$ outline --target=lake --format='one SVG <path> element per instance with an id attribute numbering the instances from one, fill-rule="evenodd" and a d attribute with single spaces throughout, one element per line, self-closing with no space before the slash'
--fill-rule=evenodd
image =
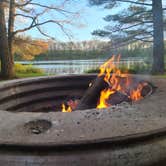
<path id="1" fill-rule="evenodd" d="M 88 70 L 91 69 L 99 67 L 101 64 L 105 62 L 105 60 L 103 59 L 93 59 L 89 60 L 66 60 L 48 61 L 31 61 L 33 62 L 25 61 L 20 61 L 15 63 L 20 63 L 24 65 L 30 64 L 45 71 L 47 75 L 58 74 L 79 74 L 83 73 Z"/>
<path id="2" fill-rule="evenodd" d="M 46 61 L 20 61 L 15 63 L 20 63 L 24 65 L 30 64 L 45 71 L 46 74 L 48 75 L 57 74 L 55 75 L 70 74 L 79 74 L 83 73 L 88 70 L 91 69 L 97 68 L 98 67 L 106 61 L 106 59 L 92 59 L 88 60 L 64 60 Z M 119 63 L 124 64 L 129 68 L 130 66 L 131 65 L 135 63 L 140 64 L 144 62 L 144 59 L 140 58 L 132 58 L 128 59 L 121 59 Z"/>

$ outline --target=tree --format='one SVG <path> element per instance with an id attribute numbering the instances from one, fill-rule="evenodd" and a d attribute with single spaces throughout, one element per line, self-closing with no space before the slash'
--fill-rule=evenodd
<path id="1" fill-rule="evenodd" d="M 4 27 L 3 27 L 2 31 L 6 31 L 6 28 L 8 31 L 3 35 L 6 35 L 7 39 L 7 44 L 3 43 L 8 47 L 8 49 L 4 47 L 2 52 L 2 49 L 1 52 L 1 61 L 2 65 L 1 72 L 2 77 L 9 78 L 11 78 L 15 76 L 14 69 L 13 46 L 13 42 L 15 38 L 19 33 L 23 33 L 34 28 L 35 28 L 43 35 L 49 38 L 53 38 L 53 37 L 43 30 L 43 26 L 47 24 L 53 24 L 60 28 L 62 32 L 70 38 L 71 38 L 65 27 L 66 24 L 75 25 L 74 20 L 76 20 L 75 17 L 78 17 L 79 13 L 68 10 L 65 9 L 65 6 L 69 0 L 65 0 L 60 3 L 48 5 L 46 4 L 38 3 L 34 0 L 6 0 L 2 1 L 3 0 L 0 1 L 1 9 L 1 13 L 4 14 L 4 15 L 1 15 L 1 21 L 6 21 L 4 20 L 5 16 L 4 11 L 5 8 L 8 8 L 9 13 L 8 16 L 8 28 Z M 15 23 L 17 19 L 21 19 L 25 21 L 28 25 L 24 24 L 19 27 L 15 28 Z M 57 13 L 60 18 L 56 18 Z M 7 69 L 6 63 L 9 67 Z M 5 22 L 2 24 L 5 26 Z M 0 40 L 3 40 L 2 36 Z M 51 16 L 49 17 L 48 12 Z M 5 5 L 3 5 L 4 3 L 5 1 Z M 3 60 L 5 57 L 5 61 Z"/>
<path id="2" fill-rule="evenodd" d="M 40 54 L 42 54 L 48 51 L 48 41 L 34 39 L 33 39 L 30 37 L 21 36 L 17 36 L 16 38 L 15 36 L 13 43 L 13 47 L 12 51 L 15 56 L 16 54 L 16 58 L 19 59 L 28 60 L 32 60 L 37 56 Z"/>
<path id="3" fill-rule="evenodd" d="M 9 52 L 10 52 L 9 49 L 7 34 L 6 24 L 5 19 L 5 2 L 4 0 L 0 0 L 0 49 L 1 65 L 1 75 L 5 78 L 12 78 L 14 72 L 13 67 L 12 57 L 11 56 Z"/>
<path id="4" fill-rule="evenodd" d="M 164 71 L 164 49 L 163 26 L 164 24 L 163 19 L 163 11 L 166 9 L 162 7 L 162 0 L 89 0 L 91 5 L 105 5 L 104 7 L 108 9 L 112 9 L 118 6 L 118 8 L 121 4 L 122 10 L 121 10 L 116 14 L 109 15 L 104 18 L 104 20 L 111 23 L 110 25 L 106 26 L 104 30 L 96 30 L 91 34 L 96 35 L 102 37 L 109 37 L 114 45 L 122 46 L 136 41 L 148 42 L 152 42 L 153 44 L 153 57 L 152 72 L 155 73 L 163 73 Z M 127 8 L 123 8 L 124 3 L 126 4 Z"/>

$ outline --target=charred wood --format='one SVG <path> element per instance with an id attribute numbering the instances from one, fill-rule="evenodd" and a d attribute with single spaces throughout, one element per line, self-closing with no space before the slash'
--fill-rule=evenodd
<path id="1" fill-rule="evenodd" d="M 96 78 L 91 84 L 79 102 L 76 108 L 76 110 L 80 110 L 92 108 L 96 108 L 98 100 L 99 100 L 100 94 L 101 91 L 109 86 L 108 83 L 107 84 L 104 80 L 104 76 L 99 76 L 101 77 L 96 77 Z"/>

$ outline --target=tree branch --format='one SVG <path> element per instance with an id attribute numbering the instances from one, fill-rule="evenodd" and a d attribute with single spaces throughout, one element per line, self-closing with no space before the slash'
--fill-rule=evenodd
<path id="1" fill-rule="evenodd" d="M 16 3 L 15 6 L 18 7 L 23 7 L 29 4 L 32 0 L 28 0 L 28 1 L 22 4 L 20 4 Z"/>
<path id="2" fill-rule="evenodd" d="M 44 5 L 42 4 L 36 3 L 34 2 L 30 2 L 32 3 L 28 3 L 35 6 L 38 6 L 43 8 L 52 9 L 50 10 L 55 10 L 63 12 L 72 14 L 76 14 L 76 13 L 68 11 L 65 10 L 57 7 Z"/>
<path id="3" fill-rule="evenodd" d="M 153 11 L 152 10 L 148 10 L 146 11 L 142 11 L 133 13 L 132 15 L 128 16 L 128 18 L 133 17 L 137 15 L 145 13 L 149 13 Z"/>
<path id="4" fill-rule="evenodd" d="M 150 21 L 142 21 L 136 24 L 125 27 L 124 28 L 122 24 L 120 27 L 120 25 L 114 28 L 115 27 L 109 27 L 109 26 L 105 28 L 108 30 L 110 30 L 110 33 L 114 33 L 122 31 L 123 32 L 125 30 L 132 29 L 132 28 L 146 24 L 150 24 L 148 23 L 152 24 L 154 22 Z"/>
<path id="5" fill-rule="evenodd" d="M 15 16 L 19 16 L 32 19 L 35 17 L 31 16 L 22 14 L 15 14 Z"/>
<path id="6" fill-rule="evenodd" d="M 16 33 L 24 32 L 33 28 L 37 28 L 40 33 L 45 36 L 52 39 L 55 39 L 53 38 L 47 34 L 42 31 L 40 27 L 41 26 L 45 24 L 52 23 L 54 23 L 60 27 L 60 28 L 67 37 L 71 40 L 71 36 L 68 34 L 64 28 L 63 24 L 65 23 L 69 23 L 67 24 L 72 23 L 68 20 L 49 20 L 42 22 L 38 22 L 37 18 L 33 18 L 31 25 L 25 28 L 18 30 L 14 32 L 14 35 L 18 34 Z"/>
<path id="7" fill-rule="evenodd" d="M 126 0 L 115 0 L 121 2 L 122 2 L 135 4 L 139 5 L 152 6 L 152 4 L 148 3 L 134 2 L 136 1 Z"/>
<path id="8" fill-rule="evenodd" d="M 148 36 L 150 37 L 144 37 L 140 38 L 136 37 L 133 38 L 139 41 L 146 42 L 153 43 L 153 40 L 148 40 L 146 39 L 151 39 L 153 37 Z"/>
<path id="9" fill-rule="evenodd" d="M 119 29 L 122 31 L 130 29 L 144 24 L 145 23 L 141 22 L 137 24 L 136 24 L 126 27 Z M 115 31 L 114 30 L 114 32 L 115 32 Z"/>
<path id="10" fill-rule="evenodd" d="M 103 19 L 106 21 L 118 21 L 118 22 L 127 24 L 128 23 L 135 22 L 135 23 L 137 22 L 138 23 L 142 21 L 143 19 L 147 19 L 145 20 L 150 19 L 151 21 L 151 15 L 148 15 L 151 14 L 152 10 L 147 10 L 149 11 L 141 11 L 133 13 L 127 16 L 128 15 L 121 14 L 109 15 Z M 146 15 L 144 14 L 148 13 L 150 14 Z"/>
<path id="11" fill-rule="evenodd" d="M 52 37 L 44 32 L 43 32 L 39 26 L 36 26 L 37 30 L 44 36 L 46 36 L 46 37 L 51 39 L 54 40 L 56 39 L 53 37 Z"/>

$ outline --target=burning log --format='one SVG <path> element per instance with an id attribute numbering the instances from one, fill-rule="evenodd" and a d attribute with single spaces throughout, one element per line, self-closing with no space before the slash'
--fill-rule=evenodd
<path id="1" fill-rule="evenodd" d="M 104 76 L 99 76 L 101 77 L 96 77 L 96 78 L 91 84 L 79 102 L 76 108 L 74 109 L 77 110 L 81 110 L 91 108 L 96 108 L 98 100 L 100 96 L 100 93 L 101 91 L 109 86 L 108 83 L 107 84 L 104 80 Z"/>
<path id="2" fill-rule="evenodd" d="M 136 101 L 140 99 L 153 93 L 155 89 L 155 87 L 150 83 L 145 81 L 135 80 L 130 78 L 131 84 L 128 86 L 124 86 L 122 85 L 126 85 L 126 79 L 128 78 L 122 77 L 123 78 L 118 77 L 119 83 L 120 86 L 120 83 L 122 88 L 120 92 L 120 90 L 112 89 L 111 85 L 104 81 L 104 75 L 101 76 L 96 78 L 93 82 L 91 86 L 89 86 L 89 87 L 81 99 L 78 103 L 74 110 L 80 110 L 94 108 L 102 108 L 110 106 L 119 104 L 123 102 L 129 102 Z M 102 99 L 102 93 L 100 92 L 104 92 L 105 97 L 106 98 Z"/>
<path id="3" fill-rule="evenodd" d="M 136 79 L 131 76 L 127 74 L 122 74 L 120 70 L 116 67 L 114 62 L 115 60 L 115 56 L 111 58 L 100 67 L 100 72 L 95 80 L 91 83 L 89 87 L 79 102 L 72 101 L 67 103 L 67 109 L 64 104 L 63 106 L 62 104 L 62 111 L 65 112 L 70 112 L 73 110 L 79 110 L 95 108 L 106 108 L 112 105 L 116 105 L 121 103 L 122 102 L 126 102 L 137 101 L 153 93 L 155 89 L 154 88 L 151 84 L 145 81 L 141 81 L 140 79 Z M 117 60 L 119 63 L 119 57 L 118 55 Z"/>
<path id="4" fill-rule="evenodd" d="M 107 103 L 111 105 L 115 105 L 119 104 L 123 102 L 131 102 L 132 101 L 131 98 L 130 98 L 125 94 L 119 91 L 116 91 L 115 93 L 111 95 L 107 101 Z"/>
<path id="5" fill-rule="evenodd" d="M 158 88 L 151 83 L 149 82 L 145 82 L 147 83 L 143 88 L 141 92 L 142 97 L 145 97 L 150 95 L 154 93 L 154 91 Z"/>

